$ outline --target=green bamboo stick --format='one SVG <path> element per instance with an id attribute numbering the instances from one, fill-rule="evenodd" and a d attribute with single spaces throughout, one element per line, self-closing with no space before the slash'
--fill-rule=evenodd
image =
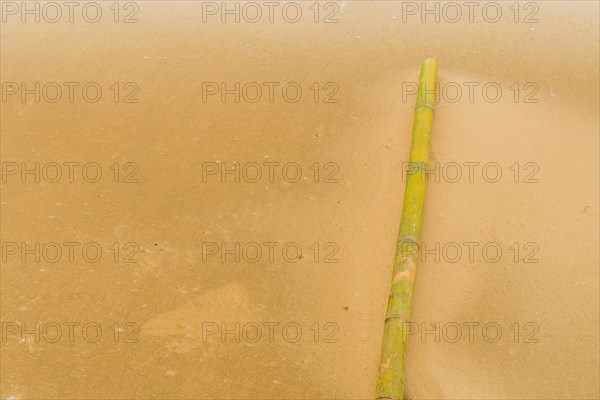
<path id="1" fill-rule="evenodd" d="M 401 400 L 404 396 L 404 367 L 406 343 L 406 325 L 410 317 L 414 282 L 418 258 L 418 253 L 426 188 L 426 171 L 429 159 L 430 139 L 433 117 L 437 69 L 437 62 L 429 57 L 422 62 L 414 119 L 411 146 L 407 175 L 407 180 L 393 271 L 393 275 L 384 328 L 379 375 L 376 392 L 376 399 Z"/>

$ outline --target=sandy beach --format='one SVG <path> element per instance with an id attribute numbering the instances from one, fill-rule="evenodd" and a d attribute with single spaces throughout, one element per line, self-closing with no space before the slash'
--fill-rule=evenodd
<path id="1" fill-rule="evenodd" d="M 71 12 L 61 3 L 29 2 L 32 13 L 23 12 L 21 2 L 2 2 L 0 33 L 1 120 L 0 313 L 2 324 L 0 391 L 1 399 L 369 399 L 373 397 L 403 197 L 420 61 L 431 56 L 439 61 L 439 83 L 432 138 L 430 170 L 405 378 L 410 399 L 599 399 L 599 5 L 592 1 L 483 2 L 465 3 L 376 1 L 240 3 L 165 1 L 79 3 Z"/>

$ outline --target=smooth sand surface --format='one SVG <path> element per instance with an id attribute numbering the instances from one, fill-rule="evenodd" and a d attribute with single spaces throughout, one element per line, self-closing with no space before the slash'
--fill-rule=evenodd
<path id="1" fill-rule="evenodd" d="M 316 24 L 311 2 L 300 2 L 303 13 L 299 23 L 284 21 L 280 11 L 255 23 L 204 14 L 202 2 L 139 2 L 138 23 L 113 22 L 114 12 L 102 1 L 103 19 L 89 24 L 76 12 L 74 21 L 24 23 L 10 14 L 1 26 L 1 82 L 58 82 L 65 91 L 59 102 L 46 101 L 53 97 L 51 84 L 38 102 L 4 85 L 1 117 L 1 319 L 2 327 L 0 398 L 370 399 L 373 394 L 405 181 L 402 164 L 407 162 L 419 62 L 428 55 L 439 60 L 440 99 L 433 124 L 431 168 L 438 164 L 438 178 L 430 178 L 423 225 L 423 246 L 428 250 L 417 274 L 405 388 L 412 399 L 595 399 L 599 397 L 599 71 L 598 2 L 551 1 L 520 4 L 516 23 L 513 2 L 500 2 L 502 16 L 495 24 L 480 12 L 458 20 L 447 7 L 438 24 L 400 2 L 345 1 L 329 8 L 321 4 Z M 263 88 L 263 97 L 253 104 L 253 84 L 235 102 L 235 95 L 207 95 L 215 88 L 206 82 L 255 83 Z M 234 175 L 207 175 L 214 166 L 247 166 L 237 183 Z M 95 81 L 103 90 L 100 102 L 84 100 L 80 87 Z M 95 161 L 85 177 L 93 181 L 98 164 L 103 174 L 95 184 L 83 179 L 81 166 Z M 64 82 L 79 82 L 71 103 Z M 39 184 L 25 169 L 40 163 Z M 65 163 L 80 162 L 70 183 Z M 62 178 L 52 184 L 56 162 L 62 166 Z M 274 82 L 273 102 L 269 101 L 266 82 Z M 70 261 L 68 242 L 79 242 Z M 331 11 L 337 23 L 321 23 Z M 253 183 L 257 163 L 264 175 Z M 120 8 L 119 20 L 135 10 Z M 300 85 L 303 94 L 296 103 L 294 89 Z M 57 242 L 63 256 L 54 263 Z"/>

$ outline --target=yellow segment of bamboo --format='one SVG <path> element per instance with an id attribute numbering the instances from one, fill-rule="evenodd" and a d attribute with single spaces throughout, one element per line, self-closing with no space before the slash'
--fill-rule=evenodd
<path id="1" fill-rule="evenodd" d="M 417 264 L 426 186 L 426 173 L 429 160 L 430 144 L 437 74 L 437 62 L 430 57 L 422 62 L 415 112 L 405 194 L 393 270 L 393 274 L 385 322 L 378 381 L 375 398 L 382 400 L 401 400 L 404 396 L 404 367 L 406 344 L 406 333 L 405 329 L 410 318 L 414 282 Z"/>

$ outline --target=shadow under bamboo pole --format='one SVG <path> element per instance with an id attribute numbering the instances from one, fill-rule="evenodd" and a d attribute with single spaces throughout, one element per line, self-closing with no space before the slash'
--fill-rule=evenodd
<path id="1" fill-rule="evenodd" d="M 384 328 L 378 381 L 376 392 L 376 400 L 402 400 L 404 396 L 404 366 L 406 346 L 406 328 L 410 318 L 414 282 L 418 258 L 427 177 L 426 173 L 429 160 L 430 140 L 434 111 L 437 70 L 437 61 L 429 57 L 422 62 L 414 118 L 405 194 L 393 270 L 393 274 Z"/>

